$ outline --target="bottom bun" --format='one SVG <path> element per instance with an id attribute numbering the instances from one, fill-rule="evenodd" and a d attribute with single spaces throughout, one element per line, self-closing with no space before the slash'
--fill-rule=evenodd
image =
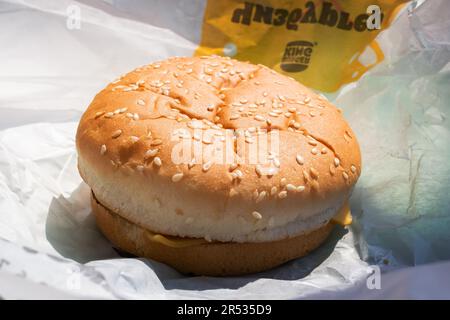
<path id="1" fill-rule="evenodd" d="M 185 245 L 178 247 L 169 246 L 153 240 L 154 233 L 133 223 L 110 210 L 98 202 L 93 193 L 91 193 L 91 201 L 92 209 L 96 217 L 97 224 L 102 232 L 117 248 L 141 257 L 150 258 L 169 265 L 183 273 L 212 276 L 227 276 L 254 273 L 270 269 L 289 261 L 306 255 L 319 246 L 329 235 L 334 227 L 334 223 L 328 223 L 317 229 L 305 234 L 294 237 L 272 242 L 243 243 L 227 242 L 212 242 L 206 243 L 200 239 L 189 242 Z M 182 238 L 170 237 L 172 239 L 187 240 Z"/>

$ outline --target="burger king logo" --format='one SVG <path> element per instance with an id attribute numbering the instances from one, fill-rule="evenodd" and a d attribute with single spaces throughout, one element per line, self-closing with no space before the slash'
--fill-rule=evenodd
<path id="1" fill-rule="evenodd" d="M 313 50 L 314 44 L 310 42 L 306 41 L 295 41 L 287 43 L 282 59 L 282 62 L 280 66 L 283 71 L 290 72 L 299 72 L 303 71 L 307 69 L 310 62 Z"/>

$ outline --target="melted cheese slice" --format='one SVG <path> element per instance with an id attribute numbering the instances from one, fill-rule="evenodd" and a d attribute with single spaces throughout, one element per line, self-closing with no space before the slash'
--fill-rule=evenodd
<path id="1" fill-rule="evenodd" d="M 182 248 L 186 247 L 199 245 L 209 243 L 209 242 L 204 239 L 200 238 L 185 238 L 166 236 L 159 234 L 154 234 L 149 238 L 153 241 L 169 247 L 178 248 Z"/>
<path id="2" fill-rule="evenodd" d="M 211 243 L 204 239 L 198 238 L 184 238 L 151 233 L 152 232 L 147 231 L 149 238 L 153 241 L 169 247 L 176 248 L 182 248 L 204 244 Z M 352 216 L 351 214 L 348 200 L 346 200 L 341 208 L 337 213 L 331 220 L 332 223 L 338 224 L 342 226 L 346 226 L 352 224 Z"/>
<path id="3" fill-rule="evenodd" d="M 351 224 L 352 222 L 352 217 L 348 200 L 346 200 L 341 208 L 337 213 L 331 220 L 332 223 L 338 224 L 342 226 L 346 226 Z"/>

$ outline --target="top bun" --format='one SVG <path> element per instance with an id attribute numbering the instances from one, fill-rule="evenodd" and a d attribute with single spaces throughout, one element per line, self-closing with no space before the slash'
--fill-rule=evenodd
<path id="1" fill-rule="evenodd" d="M 359 146 L 354 133 L 343 118 L 341 111 L 321 96 L 297 82 L 266 67 L 215 56 L 189 58 L 173 58 L 138 68 L 110 84 L 96 96 L 82 117 L 78 129 L 76 141 L 79 158 L 78 166 L 83 179 L 91 188 L 100 203 L 129 221 L 154 232 L 175 236 L 201 238 L 218 241 L 251 242 L 274 241 L 301 234 L 318 228 L 329 221 L 349 196 L 360 174 L 361 160 Z M 212 157 L 231 146 L 231 157 L 221 162 Z M 203 149 L 203 155 L 180 153 L 181 146 Z M 265 157 L 262 162 L 251 153 L 256 150 Z M 268 145 L 265 150 L 259 141 L 265 139 Z"/>

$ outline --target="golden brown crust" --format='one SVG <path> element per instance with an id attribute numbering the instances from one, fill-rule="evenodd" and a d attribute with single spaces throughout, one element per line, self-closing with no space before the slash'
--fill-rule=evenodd
<path id="1" fill-rule="evenodd" d="M 155 231 L 176 236 L 205 237 L 221 241 L 260 242 L 282 239 L 288 236 L 295 236 L 318 227 L 328 220 L 349 195 L 361 172 L 361 157 L 356 137 L 337 108 L 322 97 L 295 81 L 265 67 L 219 57 L 175 58 L 136 69 L 108 86 L 96 96 L 80 121 L 76 140 L 79 157 L 79 170 L 84 180 L 93 190 L 100 201 L 128 220 Z M 249 130 L 254 127 L 279 131 L 280 150 L 271 161 L 270 166 L 279 170 L 270 177 L 258 174 L 258 165 L 244 163 L 233 169 L 227 164 L 215 164 L 205 169 L 206 160 L 191 167 L 187 164 L 177 164 L 172 161 L 172 152 L 178 141 L 172 141 L 172 134 L 178 129 L 188 130 L 191 141 L 195 140 L 194 130 L 196 126 L 224 131 L 225 128 Z M 238 179 L 234 178 L 238 171 L 243 175 Z"/>
<path id="2" fill-rule="evenodd" d="M 92 194 L 91 199 L 92 208 L 96 218 L 97 224 L 105 236 L 118 248 L 136 255 L 156 260 L 168 264 L 183 273 L 212 276 L 229 276 L 260 272 L 280 265 L 291 260 L 304 256 L 319 246 L 330 234 L 334 226 L 331 222 L 308 233 L 295 237 L 272 242 L 252 243 L 215 242 L 179 248 L 173 248 L 151 240 L 147 230 L 123 218 L 100 204 Z"/>

